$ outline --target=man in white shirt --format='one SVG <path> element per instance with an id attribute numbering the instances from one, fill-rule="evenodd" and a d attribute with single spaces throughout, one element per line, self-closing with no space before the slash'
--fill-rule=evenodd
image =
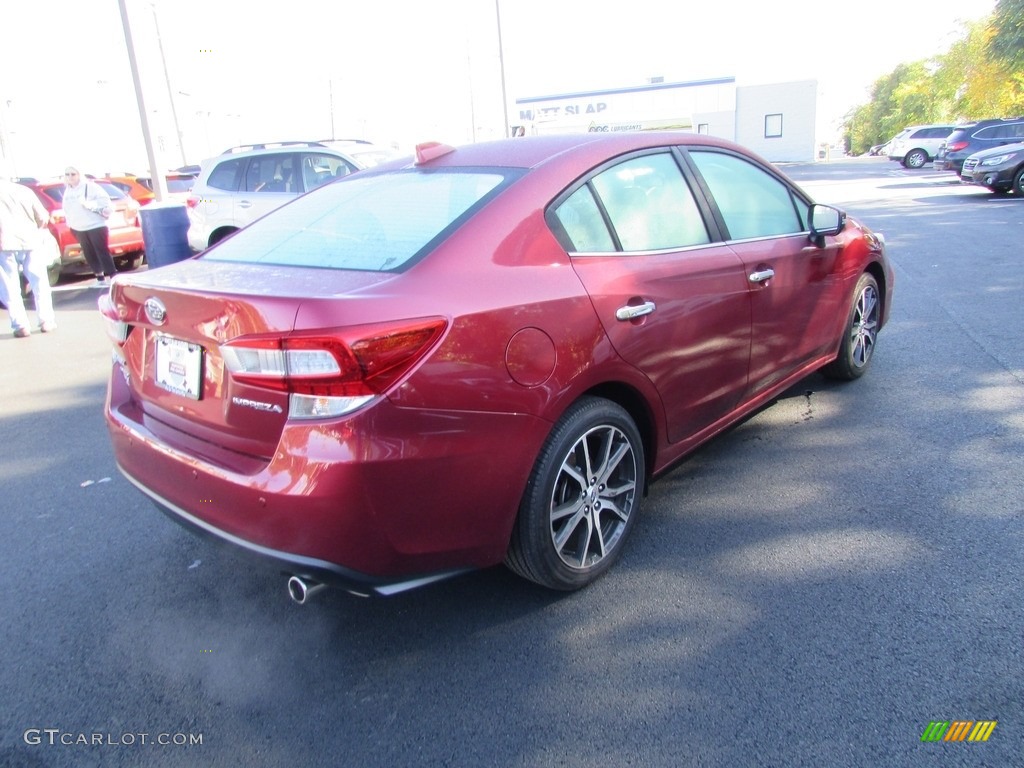
<path id="1" fill-rule="evenodd" d="M 30 336 L 28 317 L 22 297 L 20 272 L 24 272 L 32 291 L 41 332 L 49 332 L 57 329 L 52 303 L 52 295 L 47 275 L 45 259 L 41 250 L 42 238 L 49 235 L 46 229 L 49 218 L 48 213 L 31 190 L 0 175 L 0 297 L 8 309 L 13 334 L 17 339 Z"/>

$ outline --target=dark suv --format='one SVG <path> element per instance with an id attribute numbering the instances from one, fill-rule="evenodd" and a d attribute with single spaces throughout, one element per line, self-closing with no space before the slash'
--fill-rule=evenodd
<path id="1" fill-rule="evenodd" d="M 947 137 L 944 146 L 940 148 L 933 165 L 936 170 L 952 170 L 961 175 L 965 158 L 978 152 L 1003 145 L 1024 142 L 1024 116 L 1015 118 L 986 119 L 969 126 L 964 126 L 954 131 Z"/>

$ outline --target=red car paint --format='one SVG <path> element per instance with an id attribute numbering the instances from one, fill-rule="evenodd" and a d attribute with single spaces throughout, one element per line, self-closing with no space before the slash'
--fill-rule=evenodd
<path id="1" fill-rule="evenodd" d="M 105 410 L 118 465 L 131 481 L 177 521 L 269 559 L 290 573 L 341 584 L 358 593 L 396 589 L 432 575 L 499 564 L 505 558 L 527 483 L 554 426 L 579 399 L 596 395 L 625 407 L 643 437 L 644 477 L 653 480 L 693 449 L 838 356 L 859 277 L 869 272 L 878 283 L 877 329 L 884 325 L 891 303 L 893 276 L 880 239 L 851 218 L 834 234 L 795 233 L 735 240 L 691 161 L 693 152 L 719 153 L 749 165 L 809 215 L 811 200 L 775 169 L 732 143 L 690 134 L 631 133 L 518 139 L 422 153 L 415 167 L 398 160 L 317 190 L 279 209 L 196 258 L 146 273 L 118 277 L 99 305 L 109 322 L 116 353 Z M 710 243 L 639 253 L 574 251 L 556 222 L 568 193 L 612 163 L 655 152 L 673 160 L 698 198 Z M 344 204 L 354 206 L 378 188 L 450 178 L 453 185 L 481 169 L 506 179 L 408 260 L 393 268 L 330 268 L 331 246 L 317 265 L 277 263 L 280 254 L 314 252 L 323 211 L 339 210 L 331 195 L 357 195 Z M 162 333 L 191 344 L 202 365 L 198 400 L 155 383 L 156 359 Z M 347 396 L 370 398 L 341 416 L 297 419 L 291 398 L 302 392 L 348 408 Z M 397 222 L 415 219 L 436 201 L 410 198 L 408 210 L 376 212 Z M 327 362 L 330 372 L 274 373 L 293 351 L 302 365 Z M 386 252 L 406 231 L 394 223 L 383 240 L 369 248 Z M 236 346 L 254 360 L 251 374 L 232 356 Z M 374 390 L 375 365 L 394 373 Z M 344 244 L 348 233 L 325 232 L 324 239 Z M 409 343 L 407 328 L 432 328 Z M 316 203 L 326 207 L 307 220 L 303 211 Z M 308 247 L 288 245 L 293 230 Z"/>

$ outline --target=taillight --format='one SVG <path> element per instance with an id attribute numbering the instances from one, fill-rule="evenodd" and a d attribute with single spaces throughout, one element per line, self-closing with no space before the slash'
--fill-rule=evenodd
<path id="1" fill-rule="evenodd" d="M 284 337 L 248 337 L 220 346 L 225 366 L 237 382 L 290 393 L 289 415 L 294 418 L 323 418 L 341 415 L 360 407 L 375 397 L 384 393 L 405 375 L 434 345 L 442 336 L 447 324 L 443 318 L 431 318 L 392 324 L 353 327 L 330 332 L 303 333 Z"/>
<path id="2" fill-rule="evenodd" d="M 65 217 L 62 208 L 58 208 L 51 211 L 50 216 L 51 222 L 56 225 L 62 223 L 65 219 Z"/>
<path id="3" fill-rule="evenodd" d="M 963 150 L 969 146 L 969 141 L 957 141 L 946 145 L 947 152 L 955 152 Z"/>
<path id="4" fill-rule="evenodd" d="M 195 209 L 201 200 L 201 198 L 195 196 L 189 195 L 186 200 L 186 207 L 189 209 Z"/>
<path id="5" fill-rule="evenodd" d="M 118 347 L 123 346 L 127 339 L 131 326 L 121 318 L 112 301 L 109 292 L 100 296 L 97 302 L 100 313 L 104 320 L 105 329 L 109 338 Z"/>

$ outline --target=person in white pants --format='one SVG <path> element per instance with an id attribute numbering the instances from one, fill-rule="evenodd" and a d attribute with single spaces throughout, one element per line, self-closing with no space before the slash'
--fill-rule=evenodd
<path id="1" fill-rule="evenodd" d="M 52 294 L 47 276 L 44 237 L 50 236 L 46 228 L 49 218 L 48 213 L 31 190 L 0 176 L 0 299 L 7 306 L 13 335 L 18 339 L 30 336 L 29 319 L 22 299 L 20 272 L 24 272 L 32 291 L 41 332 L 50 332 L 57 329 L 52 301 Z"/>

